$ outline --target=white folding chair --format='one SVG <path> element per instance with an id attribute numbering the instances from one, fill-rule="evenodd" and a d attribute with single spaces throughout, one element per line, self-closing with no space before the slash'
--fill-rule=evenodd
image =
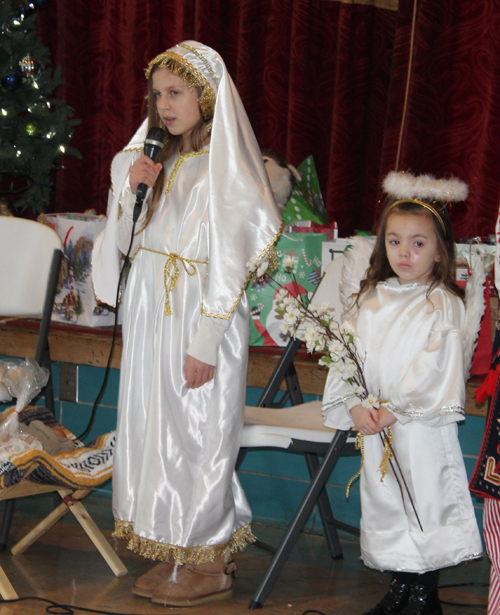
<path id="1" fill-rule="evenodd" d="M 304 403 L 293 360 L 302 343 L 298 340 L 291 340 L 285 350 L 256 407 L 246 407 L 241 449 L 237 466 L 241 464 L 244 455 L 249 448 L 275 448 L 304 453 L 311 481 L 277 549 L 258 541 L 254 544 L 275 554 L 249 606 L 250 610 L 261 608 L 275 583 L 296 541 L 316 503 L 321 516 L 330 553 L 333 559 L 343 558 L 337 528 L 359 535 L 358 529 L 338 521 L 334 518 L 325 485 L 340 456 L 357 454 L 354 447 L 354 438 L 349 432 L 330 429 L 323 425 L 320 400 Z M 342 256 L 329 263 L 312 303 L 326 302 L 335 307 L 339 320 L 342 309 L 338 289 L 341 276 Z M 279 401 L 275 401 L 284 380 L 286 384 L 286 390 Z M 319 454 L 323 457 L 321 464 L 318 458 Z M 292 406 L 284 407 L 289 400 Z"/>
<path id="2" fill-rule="evenodd" d="M 63 246 L 59 236 L 49 227 L 40 223 L 13 217 L 0 216 L 0 315 L 6 317 L 41 318 L 35 358 L 38 364 L 50 369 L 51 365 L 48 341 L 48 335 L 61 262 Z M 12 549 L 13 554 L 20 554 L 64 515 L 71 510 L 115 574 L 119 576 L 128 571 L 91 518 L 81 501 L 91 491 L 87 489 L 76 490 L 64 489 L 56 485 L 43 485 L 31 483 L 24 478 L 18 484 L 0 491 L 0 500 L 6 500 L 3 524 L 0 539 L 0 550 L 5 549 L 16 498 L 57 491 L 64 501 L 56 509 Z M 17 598 L 16 593 L 5 573 L 0 566 L 0 593 L 4 599 Z M 55 412 L 51 376 L 44 390 L 46 407 Z"/>

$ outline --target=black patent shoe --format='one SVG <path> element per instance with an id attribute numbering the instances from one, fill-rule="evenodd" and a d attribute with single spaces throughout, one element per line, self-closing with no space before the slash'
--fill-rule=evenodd
<path id="1" fill-rule="evenodd" d="M 376 606 L 363 614 L 364 615 L 394 615 L 402 613 L 403 609 L 407 606 L 412 587 L 410 583 L 401 583 L 395 579 L 393 579 L 386 594 Z"/>
<path id="2" fill-rule="evenodd" d="M 415 583 L 411 587 L 410 595 L 406 606 L 400 613 L 400 615 L 441 615 L 443 614 L 441 605 L 439 599 L 437 589 L 431 590 L 421 585 Z"/>

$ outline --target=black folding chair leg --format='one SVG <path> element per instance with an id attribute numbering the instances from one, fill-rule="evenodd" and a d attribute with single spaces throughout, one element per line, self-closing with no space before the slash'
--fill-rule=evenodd
<path id="1" fill-rule="evenodd" d="M 5 506 L 3 518 L 2 525 L 0 532 L 0 552 L 2 552 L 6 549 L 9 533 L 13 515 L 15 508 L 15 499 L 5 500 Z"/>
<path id="2" fill-rule="evenodd" d="M 318 498 L 339 458 L 349 433 L 345 431 L 337 431 L 330 445 L 316 474 L 311 480 L 310 484 L 293 519 L 284 535 L 268 568 L 249 606 L 250 610 L 261 608 L 273 587 L 284 565 Z"/>
<path id="3" fill-rule="evenodd" d="M 330 553 L 333 560 L 338 560 L 343 559 L 343 551 L 335 524 L 335 520 L 326 488 L 323 488 L 318 497 L 317 503 Z M 306 453 L 305 455 L 308 468 L 311 478 L 315 475 L 320 465 L 317 454 L 311 453 Z"/>

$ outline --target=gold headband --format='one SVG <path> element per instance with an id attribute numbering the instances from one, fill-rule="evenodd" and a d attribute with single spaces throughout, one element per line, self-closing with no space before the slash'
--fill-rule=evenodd
<path id="1" fill-rule="evenodd" d="M 438 220 L 442 228 L 443 232 L 445 236 L 447 235 L 445 225 L 443 220 L 438 211 L 431 205 L 421 200 L 408 198 L 409 199 L 400 199 L 391 204 L 387 211 L 386 216 L 387 216 L 390 210 L 400 204 L 405 203 L 415 203 L 423 207 L 432 213 Z"/>
<path id="2" fill-rule="evenodd" d="M 167 51 L 153 58 L 145 72 L 146 78 L 149 78 L 154 67 L 167 68 L 174 74 L 179 77 L 188 84 L 190 88 L 201 87 L 202 93 L 198 100 L 204 120 L 213 118 L 216 97 L 211 85 L 194 66 L 193 66 L 181 55 L 171 51 Z"/>

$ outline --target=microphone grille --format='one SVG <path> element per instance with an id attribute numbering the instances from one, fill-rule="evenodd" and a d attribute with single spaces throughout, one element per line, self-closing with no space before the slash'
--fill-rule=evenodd
<path id="1" fill-rule="evenodd" d="M 165 131 L 162 128 L 158 127 L 151 127 L 148 132 L 147 137 L 148 140 L 151 140 L 158 141 L 162 143 L 164 142 L 165 135 Z"/>

